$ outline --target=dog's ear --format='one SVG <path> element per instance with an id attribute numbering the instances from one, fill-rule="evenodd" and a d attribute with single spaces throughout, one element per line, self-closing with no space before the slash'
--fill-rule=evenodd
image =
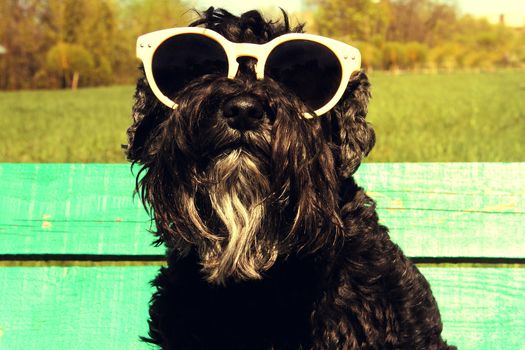
<path id="1" fill-rule="evenodd" d="M 152 92 L 143 74 L 138 80 L 134 98 L 134 104 L 132 110 L 132 115 L 133 121 L 131 125 L 127 130 L 128 144 L 123 146 L 128 160 L 133 162 L 144 163 L 148 157 L 150 142 L 157 127 L 161 121 L 165 118 L 166 112 Z"/>
<path id="2" fill-rule="evenodd" d="M 336 131 L 337 135 L 333 135 L 336 143 L 338 144 L 340 152 L 339 156 L 340 162 L 340 167 L 339 172 L 342 177 L 350 177 L 358 168 L 362 160 L 370 151 L 375 143 L 375 133 L 370 124 L 365 121 L 368 110 L 368 101 L 371 96 L 370 91 L 370 83 L 364 71 L 359 71 L 352 74 L 348 85 L 342 100 L 334 110 L 332 114 L 332 119 L 335 115 Z"/>

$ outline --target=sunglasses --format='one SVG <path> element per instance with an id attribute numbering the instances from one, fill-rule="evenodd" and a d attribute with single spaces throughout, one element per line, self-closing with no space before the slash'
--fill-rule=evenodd
<path id="1" fill-rule="evenodd" d="M 255 71 L 258 80 L 268 77 L 277 82 L 282 88 L 294 94 L 312 111 L 318 116 L 325 113 L 335 106 L 342 96 L 352 73 L 360 69 L 361 57 L 358 49 L 339 41 L 316 35 L 300 33 L 291 33 L 282 35 L 265 44 L 235 43 L 228 40 L 218 33 L 210 29 L 195 27 L 183 27 L 160 30 L 142 35 L 137 39 L 137 57 L 142 60 L 147 80 L 154 94 L 162 103 L 171 108 L 178 108 L 175 99 L 177 94 L 193 80 L 209 74 L 213 74 L 234 79 L 239 68 L 238 57 L 252 57 L 257 59 Z M 313 116 L 309 113 L 303 113 L 307 119 Z"/>

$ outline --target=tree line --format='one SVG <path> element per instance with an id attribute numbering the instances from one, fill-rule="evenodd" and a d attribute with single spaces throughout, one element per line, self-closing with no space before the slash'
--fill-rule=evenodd
<path id="1" fill-rule="evenodd" d="M 185 4 L 176 0 L 1 0 L 0 5 L 0 44 L 4 47 L 6 52 L 0 56 L 0 89 L 57 88 L 64 88 L 80 86 L 92 86 L 133 82 L 136 77 L 139 63 L 135 56 L 135 42 L 138 35 L 158 29 L 186 24 L 191 14 Z"/>
<path id="2" fill-rule="evenodd" d="M 131 83 L 136 77 L 139 63 L 135 56 L 135 41 L 137 36 L 148 31 L 187 24 L 195 14 L 188 10 L 192 7 L 181 0 L 1 0 L 0 4 L 0 44 L 5 52 L 0 53 L 0 89 L 65 88 Z M 368 69 L 396 70 L 403 69 L 447 70 L 454 69 L 492 69 L 500 67 L 525 67 L 525 31 L 508 27 L 504 23 L 492 24 L 485 20 L 459 14 L 455 7 L 446 3 L 429 0 L 309 0 L 306 13 L 291 15 L 300 18 L 308 17 L 307 29 L 312 32 L 346 41 L 361 50 L 364 66 Z"/>
<path id="3" fill-rule="evenodd" d="M 525 67 L 525 28 L 516 29 L 506 26 L 502 16 L 499 24 L 491 24 L 487 20 L 460 14 L 456 7 L 442 1 L 420 0 L 310 0 L 310 5 L 314 12 L 314 24 L 319 34 L 335 37 L 352 44 L 361 50 L 364 66 L 370 69 L 394 70 L 403 69 L 443 70 L 462 69 L 492 69 L 500 67 Z"/>

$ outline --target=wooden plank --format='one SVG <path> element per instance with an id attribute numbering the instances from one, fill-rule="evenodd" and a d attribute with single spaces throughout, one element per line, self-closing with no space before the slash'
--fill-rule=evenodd
<path id="1" fill-rule="evenodd" d="M 520 267 L 512 268 L 456 268 L 426 267 L 420 269 L 429 281 L 439 306 L 444 325 L 444 336 L 452 344 L 457 345 L 460 350 L 472 349 L 501 350 L 525 348 L 525 303 L 525 269 Z"/>
<path id="2" fill-rule="evenodd" d="M 399 244 L 409 256 L 446 257 L 496 257 L 525 258 L 524 222 L 525 216 L 525 163 L 374 163 L 362 165 L 357 174 L 357 180 L 377 202 L 381 221 L 390 228 L 393 240 Z M 132 200 L 134 181 L 127 164 L 0 164 L 0 236 L 0 252 L 7 254 L 162 254 L 164 249 L 150 247 L 152 237 L 147 231 L 150 226 L 147 216 L 138 199 Z"/>
<path id="3" fill-rule="evenodd" d="M 524 225 L 525 217 L 525 163 L 377 163 L 365 165 L 356 175 L 357 182 L 377 201 L 381 221 L 389 227 L 393 240 L 400 245 L 408 256 L 447 257 L 525 257 Z"/>
<path id="4" fill-rule="evenodd" d="M 148 349 L 146 345 L 140 343 L 137 337 L 146 333 L 147 304 L 153 289 L 147 283 L 155 276 L 158 266 L 139 267 L 74 267 L 5 267 L 0 269 L 0 285 L 4 286 L 0 306 L 0 349 L 56 349 L 59 343 L 61 349 Z M 525 333 L 525 268 L 463 268 L 421 267 L 422 271 L 430 282 L 440 307 L 444 324 L 444 336 L 450 343 L 458 345 L 460 350 L 479 349 L 493 350 L 523 349 Z"/>
<path id="5" fill-rule="evenodd" d="M 2 301 L 0 305 L 0 349 L 145 349 L 138 337 L 147 334 L 147 319 L 148 302 L 154 290 L 147 284 L 155 276 L 158 266 L 136 267 L 93 267 L 4 267 L 0 269 L 0 284 L 2 288 Z"/>
<path id="6" fill-rule="evenodd" d="M 0 252 L 9 254 L 162 254 L 162 248 L 155 249 L 149 245 L 153 238 L 148 231 L 150 224 L 148 216 L 138 198 L 133 199 L 134 180 L 128 164 L 0 164 L 0 235 L 6 238 L 0 241 Z"/>

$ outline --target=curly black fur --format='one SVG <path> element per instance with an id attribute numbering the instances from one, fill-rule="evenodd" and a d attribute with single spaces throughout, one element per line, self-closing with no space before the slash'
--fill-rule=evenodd
<path id="1" fill-rule="evenodd" d="M 155 221 L 158 241 L 168 247 L 168 266 L 161 269 L 153 284 L 157 288 L 150 305 L 149 337 L 145 340 L 166 349 L 451 349 L 441 338 L 442 326 L 438 309 L 427 281 L 390 239 L 386 228 L 379 224 L 374 203 L 354 181 L 352 175 L 375 143 L 374 131 L 365 120 L 370 92 L 366 73 L 358 72 L 352 76 L 344 96 L 335 108 L 321 117 L 308 120 L 301 117 L 305 107 L 299 99 L 285 92 L 271 79 L 256 80 L 253 75 L 253 60 L 243 60 L 236 80 L 208 75 L 193 82 L 175 97 L 179 107 L 173 111 L 156 100 L 143 75 L 138 81 L 133 112 L 134 123 L 128 130 L 127 159 L 142 166 L 137 178 L 137 190 Z M 211 28 L 234 42 L 263 43 L 285 33 L 302 30 L 302 26 L 291 28 L 285 14 L 284 23 L 267 21 L 255 10 L 236 17 L 223 10 L 210 8 L 193 24 Z M 257 129 L 241 133 L 228 127 L 221 115 L 225 101 L 240 95 L 248 95 L 262 102 L 265 117 Z M 221 212 L 234 198 L 239 204 L 238 211 L 246 210 L 245 217 L 236 213 L 239 225 L 232 227 Z M 239 231 L 244 236 L 235 238 L 232 233 Z"/>

